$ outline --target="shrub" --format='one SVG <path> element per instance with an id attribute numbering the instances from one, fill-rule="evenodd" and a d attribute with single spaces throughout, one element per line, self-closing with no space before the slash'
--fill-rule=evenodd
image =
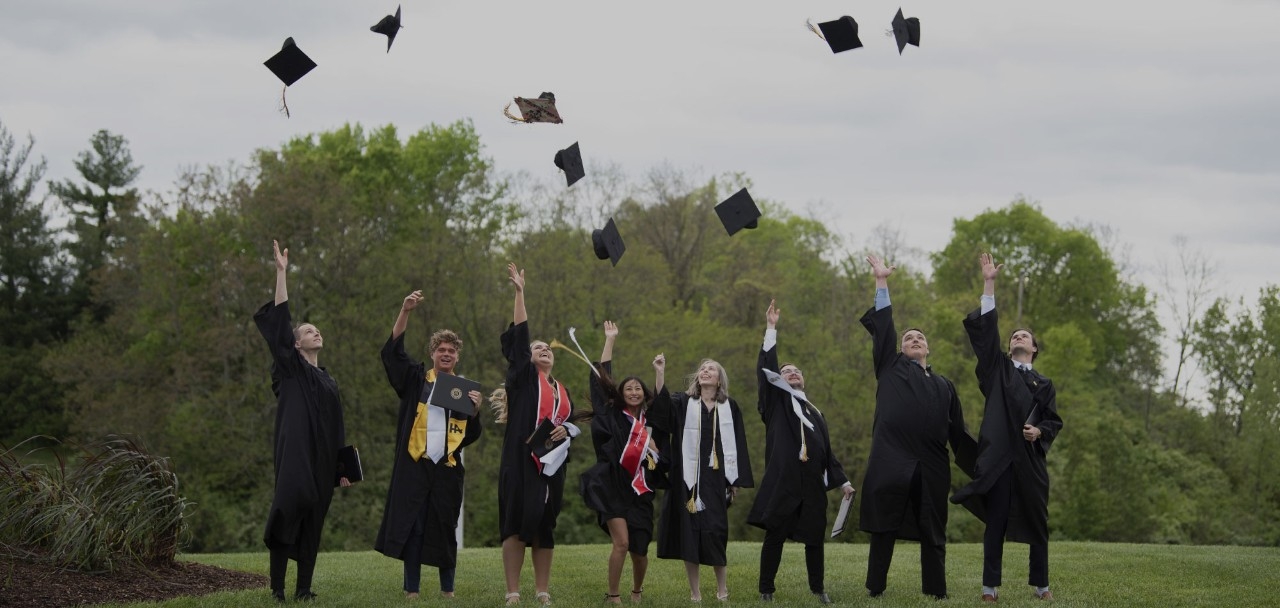
<path id="1" fill-rule="evenodd" d="M 149 455 L 141 445 L 129 439 L 111 436 L 99 444 L 74 447 L 75 461 L 70 468 L 61 454 L 55 454 L 55 464 L 23 464 L 14 448 L 0 453 L 0 549 L 7 557 L 53 564 L 61 567 L 85 571 L 113 570 L 129 562 L 145 565 L 172 560 L 185 527 L 184 512 L 188 503 L 178 494 L 178 480 L 167 459 Z"/>

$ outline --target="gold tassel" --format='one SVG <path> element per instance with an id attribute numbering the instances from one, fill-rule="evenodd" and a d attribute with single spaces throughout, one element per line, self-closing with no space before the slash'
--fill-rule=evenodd
<path id="1" fill-rule="evenodd" d="M 503 112 L 505 116 L 513 122 L 518 123 L 527 124 L 527 121 L 522 118 L 516 116 L 512 114 L 509 110 L 514 101 L 508 103 L 504 108 Z"/>
<path id="2" fill-rule="evenodd" d="M 548 346 L 550 347 L 564 350 L 585 363 L 595 371 L 594 365 L 580 354 L 566 345 L 555 339 L 552 339 Z"/>
<path id="3" fill-rule="evenodd" d="M 804 426 L 802 422 L 799 429 L 801 437 L 802 443 L 800 455 L 800 462 L 806 462 L 809 460 L 807 452 L 807 443 L 805 437 Z"/>
<path id="4" fill-rule="evenodd" d="M 813 23 L 811 19 L 807 19 L 806 24 L 807 28 L 815 34 L 821 39 L 825 40 L 825 38 L 819 29 Z"/>
<path id="5" fill-rule="evenodd" d="M 696 513 L 696 501 L 695 503 L 696 496 L 696 490 L 689 499 L 686 504 L 686 508 L 689 513 Z M 695 491 L 697 487 L 695 485 Z"/>
<path id="6" fill-rule="evenodd" d="M 716 438 L 718 434 L 718 407 L 713 406 L 713 435 L 711 445 L 710 467 L 714 470 L 719 470 L 719 465 L 716 450 Z"/>
<path id="7" fill-rule="evenodd" d="M 646 455 L 645 458 L 646 467 L 650 470 L 656 470 L 656 462 L 654 458 L 650 455 Z"/>

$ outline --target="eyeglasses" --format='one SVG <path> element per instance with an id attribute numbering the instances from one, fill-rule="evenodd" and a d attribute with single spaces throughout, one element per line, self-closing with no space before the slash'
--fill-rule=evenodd
<path id="1" fill-rule="evenodd" d="M 781 371 L 781 375 L 789 375 L 793 374 L 798 375 L 802 375 L 802 371 L 797 368 L 789 368 Z"/>

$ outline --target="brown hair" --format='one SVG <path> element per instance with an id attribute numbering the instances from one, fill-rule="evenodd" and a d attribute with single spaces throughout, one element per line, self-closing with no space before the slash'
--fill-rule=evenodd
<path id="1" fill-rule="evenodd" d="M 446 329 L 442 329 L 433 333 L 430 338 L 428 349 L 428 353 L 433 353 L 441 344 L 446 343 L 453 344 L 457 351 L 461 352 L 463 346 L 463 342 L 459 336 L 451 330 Z"/>

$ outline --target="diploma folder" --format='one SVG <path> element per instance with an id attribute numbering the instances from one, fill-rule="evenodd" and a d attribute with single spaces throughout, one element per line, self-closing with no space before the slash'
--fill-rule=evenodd
<path id="1" fill-rule="evenodd" d="M 531 451 L 535 459 L 540 459 L 568 439 L 562 439 L 558 441 L 552 441 L 550 437 L 556 427 L 550 420 L 544 418 L 527 441 Z"/>
<path id="2" fill-rule="evenodd" d="M 460 376 L 442 373 L 437 373 L 431 392 L 428 398 L 428 403 L 469 417 L 475 414 L 475 405 L 469 396 L 471 390 L 480 391 L 480 383 Z"/>
<path id="3" fill-rule="evenodd" d="M 852 502 L 853 498 L 857 492 L 855 490 L 855 494 L 851 494 L 843 497 L 841 501 L 837 515 L 835 519 L 830 537 L 834 538 L 839 535 L 844 531 Z"/>
<path id="4" fill-rule="evenodd" d="M 338 453 L 335 480 L 335 487 L 340 486 L 340 479 L 345 476 L 350 483 L 360 482 L 363 478 L 362 466 L 358 450 L 354 445 L 349 445 L 339 449 Z"/>

